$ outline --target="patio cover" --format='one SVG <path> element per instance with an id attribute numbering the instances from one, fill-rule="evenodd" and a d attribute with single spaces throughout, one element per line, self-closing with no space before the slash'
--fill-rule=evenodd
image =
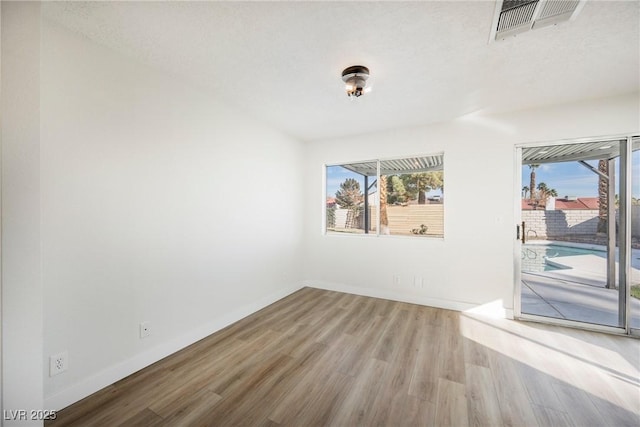
<path id="1" fill-rule="evenodd" d="M 443 154 L 436 154 L 434 155 L 386 160 L 380 160 L 380 171 L 381 175 L 394 175 L 416 173 L 438 171 L 443 170 Z M 340 165 L 344 168 L 364 176 L 377 176 L 377 162 L 374 161 L 349 164 Z"/>
<path id="2" fill-rule="evenodd" d="M 522 149 L 522 161 L 523 165 L 550 163 L 555 162 L 580 161 L 608 159 L 617 158 L 620 154 L 620 142 L 627 140 L 625 139 L 611 139 L 594 142 L 579 143 L 545 146 L 526 147 Z M 633 151 L 640 149 L 640 137 L 633 137 Z"/>

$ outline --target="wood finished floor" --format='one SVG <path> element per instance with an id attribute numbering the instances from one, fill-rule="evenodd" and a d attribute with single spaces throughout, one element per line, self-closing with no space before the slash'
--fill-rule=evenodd
<path id="1" fill-rule="evenodd" d="M 640 340 L 536 324 L 519 322 L 316 289 L 305 288 L 211 336 L 124 379 L 59 412 L 58 418 L 47 426 L 310 426 L 640 426 Z"/>

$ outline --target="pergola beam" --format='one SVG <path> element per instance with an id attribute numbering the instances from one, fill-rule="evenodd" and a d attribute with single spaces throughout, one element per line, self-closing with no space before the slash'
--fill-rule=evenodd
<path id="1" fill-rule="evenodd" d="M 581 160 L 577 162 L 591 171 L 597 174 L 604 179 L 608 181 L 610 181 L 610 177 L 603 173 L 599 170 L 586 162 L 583 160 Z M 610 167 L 611 165 L 611 159 L 609 159 Z"/>

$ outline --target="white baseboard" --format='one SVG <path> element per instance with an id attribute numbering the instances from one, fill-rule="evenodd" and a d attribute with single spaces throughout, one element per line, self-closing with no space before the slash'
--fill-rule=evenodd
<path id="1" fill-rule="evenodd" d="M 381 289 L 376 289 L 360 287 L 337 283 L 311 280 L 303 281 L 304 286 L 365 296 L 415 304 L 440 308 L 458 311 L 466 311 L 476 308 L 478 304 L 433 298 L 418 295 L 404 294 L 399 292 Z"/>
<path id="2" fill-rule="evenodd" d="M 186 334 L 133 357 L 116 365 L 109 367 L 98 373 L 52 396 L 45 398 L 44 407 L 48 410 L 60 410 L 124 378 L 178 351 L 254 313 L 302 288 L 303 284 L 297 284 L 278 292 L 269 295 L 255 302 L 246 305 L 214 320 L 203 326 Z"/>

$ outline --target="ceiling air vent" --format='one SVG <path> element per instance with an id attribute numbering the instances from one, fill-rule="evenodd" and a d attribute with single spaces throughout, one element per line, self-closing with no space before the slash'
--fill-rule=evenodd
<path id="1" fill-rule="evenodd" d="M 527 31 L 569 20 L 574 19 L 584 5 L 585 0 L 498 0 L 491 35 L 490 41 L 499 40 Z"/>
<path id="2" fill-rule="evenodd" d="M 529 1 L 505 0 L 502 4 L 502 8 L 499 17 L 497 28 L 497 34 L 503 37 L 507 35 L 514 34 L 531 29 L 531 23 L 539 0 Z"/>

